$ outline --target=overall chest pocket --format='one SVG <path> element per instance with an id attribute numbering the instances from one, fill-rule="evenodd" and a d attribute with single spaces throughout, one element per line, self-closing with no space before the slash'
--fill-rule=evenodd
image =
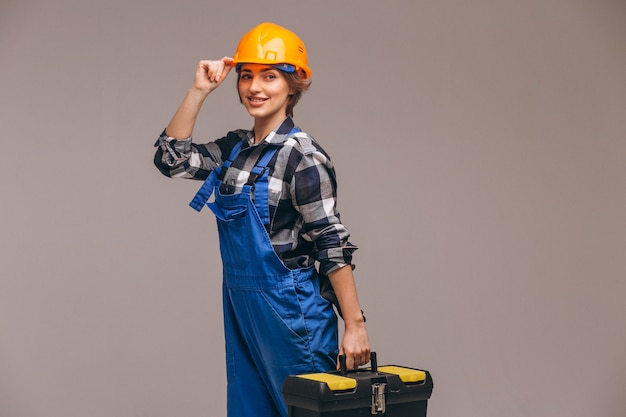
<path id="1" fill-rule="evenodd" d="M 216 202 L 208 203 L 208 206 L 215 215 L 217 220 L 219 234 L 220 250 L 223 263 L 232 267 L 243 268 L 247 266 L 250 261 L 251 243 L 252 245 L 249 227 L 250 215 L 247 205 L 242 204 L 224 205 Z"/>

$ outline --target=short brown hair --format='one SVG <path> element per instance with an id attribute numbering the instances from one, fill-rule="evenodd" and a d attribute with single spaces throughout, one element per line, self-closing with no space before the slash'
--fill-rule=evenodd
<path id="1" fill-rule="evenodd" d="M 289 86 L 294 92 L 294 93 L 289 96 L 288 102 L 286 110 L 287 116 L 293 117 L 293 109 L 300 99 L 303 93 L 310 88 L 311 82 L 311 78 L 304 78 L 299 71 L 289 73 L 287 72 L 282 72 Z"/>

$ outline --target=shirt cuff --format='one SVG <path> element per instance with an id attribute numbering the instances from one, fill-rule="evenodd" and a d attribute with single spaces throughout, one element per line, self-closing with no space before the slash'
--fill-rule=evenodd
<path id="1" fill-rule="evenodd" d="M 165 128 L 157 140 L 154 145 L 156 147 L 160 146 L 166 143 L 174 143 L 178 142 L 183 143 L 191 142 L 192 138 L 191 136 L 186 138 L 180 139 L 176 139 L 167 135 L 166 136 L 166 131 Z"/>
<path id="2" fill-rule="evenodd" d="M 320 263 L 320 273 L 327 274 L 333 271 L 341 268 L 347 265 L 351 265 L 352 269 L 356 268 L 352 262 L 352 253 L 359 248 L 348 241 L 345 246 L 341 247 L 325 249 L 318 252 L 318 259 Z"/>
<path id="3" fill-rule="evenodd" d="M 173 166 L 180 160 L 188 159 L 192 150 L 192 138 L 178 139 L 173 138 L 166 135 L 164 130 L 157 140 L 154 146 L 161 149 L 162 153 L 162 161 L 168 166 Z"/>

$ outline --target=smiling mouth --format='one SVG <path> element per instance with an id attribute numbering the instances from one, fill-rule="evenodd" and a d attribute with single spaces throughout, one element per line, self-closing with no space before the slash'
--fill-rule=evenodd
<path id="1" fill-rule="evenodd" d="M 262 98 L 248 97 L 248 100 L 253 103 L 261 103 L 267 100 L 266 98 Z"/>

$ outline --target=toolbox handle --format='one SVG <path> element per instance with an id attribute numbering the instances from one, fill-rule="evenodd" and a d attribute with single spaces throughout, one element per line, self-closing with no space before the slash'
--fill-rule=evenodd
<path id="1" fill-rule="evenodd" d="M 347 375 L 346 356 L 344 355 L 339 355 L 340 373 L 341 376 L 343 376 Z"/>
<path id="2" fill-rule="evenodd" d="M 378 372 L 378 368 L 377 357 L 376 352 L 370 352 L 370 358 L 371 368 L 372 372 Z"/>
<path id="3" fill-rule="evenodd" d="M 340 373 L 341 376 L 346 376 L 348 372 L 346 362 L 346 356 L 344 355 L 339 355 Z M 377 357 L 376 352 L 371 351 L 370 354 L 371 371 L 374 372 L 378 372 L 378 368 Z"/>

